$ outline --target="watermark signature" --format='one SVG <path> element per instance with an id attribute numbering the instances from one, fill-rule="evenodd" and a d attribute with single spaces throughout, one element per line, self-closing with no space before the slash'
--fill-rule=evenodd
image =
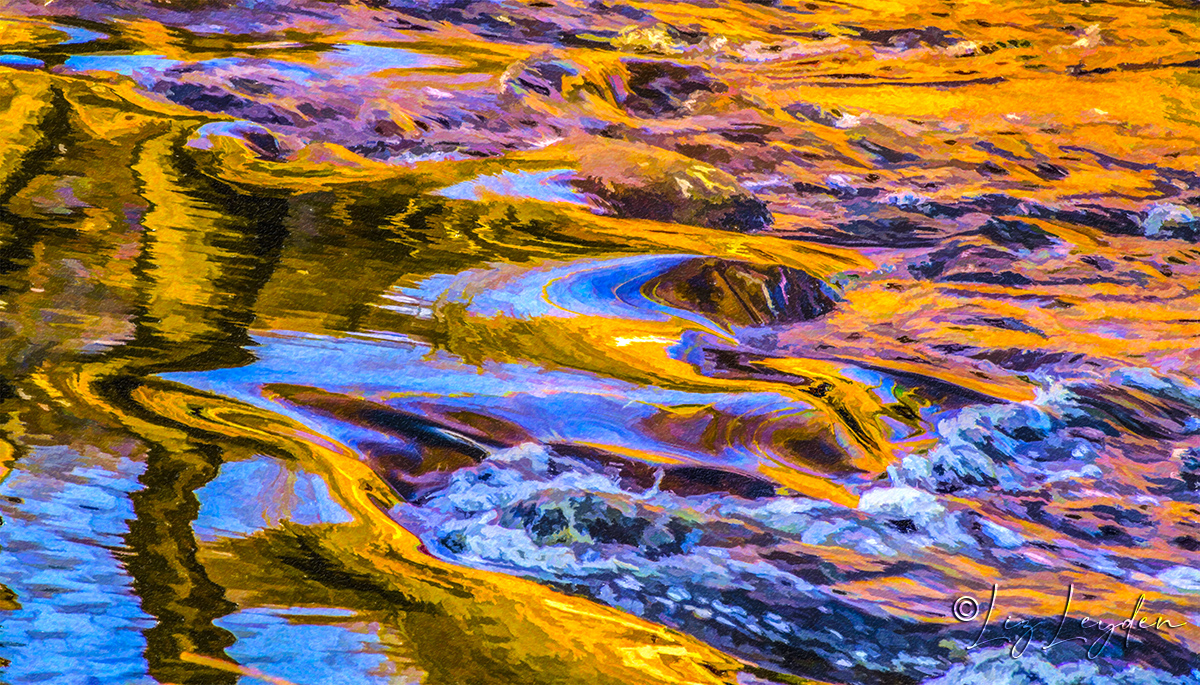
<path id="1" fill-rule="evenodd" d="M 1108 622 L 1087 616 L 1071 617 L 1071 605 L 1074 595 L 1074 585 L 1068 585 L 1062 613 L 1055 617 L 1030 618 L 1008 615 L 1002 623 L 993 624 L 993 617 L 997 612 L 999 585 L 993 585 L 991 595 L 980 630 L 974 641 L 967 646 L 968 650 L 992 644 L 1010 645 L 1010 656 L 1019 658 L 1038 636 L 1050 636 L 1040 648 L 1044 651 L 1069 642 L 1080 642 L 1088 647 L 1087 658 L 1096 659 L 1110 643 L 1115 633 L 1123 633 L 1124 646 L 1128 649 L 1131 633 L 1135 630 L 1163 631 L 1184 627 L 1187 622 L 1173 623 L 1163 616 L 1152 617 L 1140 616 L 1145 602 L 1145 594 L 1138 596 L 1128 617 L 1123 620 Z M 952 614 L 959 622 L 971 622 L 979 616 L 980 605 L 973 596 L 960 596 L 952 604 Z M 998 636 L 984 639 L 989 627 L 995 627 L 993 633 L 1000 632 Z"/>

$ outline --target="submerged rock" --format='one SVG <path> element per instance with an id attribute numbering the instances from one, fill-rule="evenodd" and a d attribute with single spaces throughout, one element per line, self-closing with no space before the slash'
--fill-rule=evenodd
<path id="1" fill-rule="evenodd" d="M 548 56 L 520 61 L 510 66 L 500 77 L 500 87 L 503 94 L 515 99 L 521 99 L 531 94 L 561 100 L 568 99 L 573 93 L 567 89 L 567 80 L 578 76 L 585 71 L 584 67 L 565 59 Z"/>
<path id="2" fill-rule="evenodd" d="M 1022 247 L 1031 250 L 1048 247 L 1054 244 L 1054 238 L 1044 230 L 1028 222 L 991 218 L 979 229 L 982 234 L 1000 245 Z"/>
<path id="3" fill-rule="evenodd" d="M 434 553 L 465 563 L 504 569 L 583 592 L 597 600 L 686 631 L 740 655 L 796 673 L 815 675 L 819 670 L 874 681 L 893 668 L 921 676 L 945 668 L 946 651 L 931 637 L 937 630 L 897 618 L 880 623 L 869 609 L 839 595 L 834 584 L 858 572 L 822 561 L 807 550 L 814 545 L 895 557 L 930 545 L 956 548 L 974 542 L 962 532 L 957 515 L 936 504 L 909 514 L 923 525 L 918 535 L 892 523 L 893 511 L 857 511 L 803 498 L 769 497 L 753 500 L 723 497 L 718 493 L 684 496 L 661 488 L 668 478 L 662 475 L 649 488 L 633 487 L 610 465 L 569 455 L 578 451 L 527 444 L 499 452 L 476 467 L 456 471 L 444 489 L 428 493 L 418 506 L 400 505 L 391 514 L 419 534 Z M 912 649 L 927 659 L 921 669 L 897 662 L 877 638 L 882 635 L 889 641 L 914 637 Z"/>
<path id="4" fill-rule="evenodd" d="M 599 207 L 618 216 L 695 225 L 741 231 L 763 230 L 775 222 L 765 202 L 751 194 L 731 175 L 714 167 L 668 151 L 644 146 L 613 142 L 604 145 L 588 146 L 578 150 L 581 161 L 580 177 L 573 182 L 576 188 L 592 197 Z"/>
<path id="5" fill-rule="evenodd" d="M 745 326 L 777 325 L 809 320 L 832 311 L 835 305 L 835 296 L 831 289 L 820 280 L 801 270 L 788 267 L 756 267 L 745 263 L 716 259 L 688 261 L 647 283 L 644 289 L 649 296 L 682 309 L 700 312 L 721 323 Z"/>
<path id="6" fill-rule="evenodd" d="M 1175 450 L 1172 456 L 1179 462 L 1179 476 L 1189 491 L 1200 491 L 1200 448 L 1183 448 Z"/>
<path id="7" fill-rule="evenodd" d="M 1064 479 L 1098 480 L 1103 474 L 1101 464 L 1117 455 L 1135 462 L 1162 462 L 1166 456 L 1159 449 L 1147 449 L 1139 440 L 1189 439 L 1200 432 L 1200 391 L 1190 383 L 1143 369 L 1124 368 L 1114 370 L 1101 379 L 1055 381 L 1035 402 L 972 406 L 952 413 L 937 424 L 938 444 L 926 453 L 909 455 L 890 471 L 899 484 L 911 485 L 939 493 L 966 491 L 977 488 L 997 488 L 1008 493 L 1029 493 L 1041 489 L 1046 483 Z M 1190 489 L 1200 481 L 1200 459 L 1195 457 L 1196 447 L 1178 448 L 1171 455 L 1176 475 Z"/>
<path id="8" fill-rule="evenodd" d="M 628 73 L 627 84 L 630 92 L 623 102 L 626 109 L 637 116 L 656 118 L 681 116 L 690 112 L 698 95 L 702 93 L 717 93 L 726 91 L 727 87 L 712 76 L 708 69 L 697 65 L 684 64 L 661 60 L 626 59 L 623 63 Z"/>
<path id="9" fill-rule="evenodd" d="M 213 139 L 223 137 L 239 141 L 261 159 L 273 161 L 280 161 L 286 156 L 287 150 L 271 130 L 255 123 L 242 121 L 214 122 L 200 126 L 189 139 L 186 144 L 190 148 L 202 150 L 212 149 Z"/>
<path id="10" fill-rule="evenodd" d="M 1194 240 L 1200 232 L 1200 222 L 1188 207 L 1175 204 L 1155 204 L 1148 209 L 1141 223 L 1143 233 L 1146 237 L 1157 238 L 1180 238 L 1190 240 Z"/>
<path id="11" fill-rule="evenodd" d="M 921 28 L 880 29 L 876 30 L 863 28 L 856 29 L 859 36 L 863 39 L 887 48 L 905 50 L 913 49 L 923 45 L 930 47 L 947 47 L 958 43 L 959 39 L 952 36 L 950 31 L 936 27 L 930 26 Z"/>
<path id="12" fill-rule="evenodd" d="M 921 685 L 989 685 L 999 683 L 1041 683 L 1045 685 L 1146 685 L 1151 682 L 1166 685 L 1193 685 L 1200 681 L 1200 671 L 1194 671 L 1190 674 L 1174 674 L 1159 669 L 1134 666 L 1115 672 L 1102 672 L 1102 665 L 1086 658 L 1055 663 L 1042 654 L 1042 649 L 1022 650 L 1019 657 L 1014 655 L 1014 647 L 1006 646 L 969 651 L 965 663 L 956 664 L 942 676 L 924 681 Z"/>
<path id="13" fill-rule="evenodd" d="M 659 23 L 652 26 L 629 26 L 621 30 L 611 42 L 612 46 L 622 50 L 670 55 L 682 53 L 706 40 L 702 33 L 683 31 L 671 25 Z M 641 18 L 646 16 L 643 12 L 641 17 L 634 16 L 630 18 Z"/>

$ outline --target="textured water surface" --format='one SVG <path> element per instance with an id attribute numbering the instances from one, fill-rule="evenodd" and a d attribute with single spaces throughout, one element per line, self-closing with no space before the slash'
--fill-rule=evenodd
<path id="1" fill-rule="evenodd" d="M 0 683 L 844 683 L 890 685 L 1200 683 L 1200 288 L 1200 27 L 1194 2 L 1172 2 L 528 2 L 30 2 L 0 4 Z"/>

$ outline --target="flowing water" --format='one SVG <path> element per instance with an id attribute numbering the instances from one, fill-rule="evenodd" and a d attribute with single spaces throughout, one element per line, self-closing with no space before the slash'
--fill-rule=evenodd
<path id="1" fill-rule="evenodd" d="M 1190 2 L 590 2 L 0 2 L 0 613 L 0 683 L 924 683 L 1200 683 L 1200 313 L 1200 8 Z"/>

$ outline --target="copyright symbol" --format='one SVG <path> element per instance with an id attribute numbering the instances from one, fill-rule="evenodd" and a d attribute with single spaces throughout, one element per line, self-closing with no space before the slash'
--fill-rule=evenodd
<path id="1" fill-rule="evenodd" d="M 961 622 L 971 621 L 977 615 L 979 607 L 977 602 L 973 597 L 967 596 L 962 596 L 955 601 L 952 608 L 953 617 Z"/>

